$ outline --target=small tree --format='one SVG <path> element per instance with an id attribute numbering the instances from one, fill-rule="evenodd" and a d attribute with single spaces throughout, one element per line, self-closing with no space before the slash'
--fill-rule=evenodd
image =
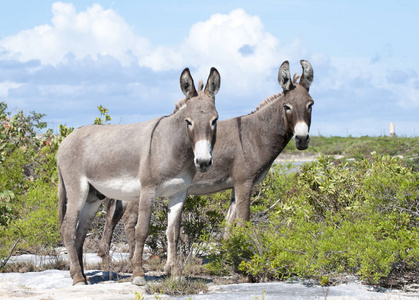
<path id="1" fill-rule="evenodd" d="M 112 118 L 108 113 L 108 109 L 100 105 L 97 107 L 101 115 L 101 117 L 96 117 L 94 124 L 98 125 L 109 124 L 109 120 L 110 122 L 112 119 Z"/>

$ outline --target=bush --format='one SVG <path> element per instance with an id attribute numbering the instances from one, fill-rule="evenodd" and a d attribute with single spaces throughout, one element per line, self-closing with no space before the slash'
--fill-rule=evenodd
<path id="1" fill-rule="evenodd" d="M 42 119 L 44 115 L 31 112 L 26 116 L 22 110 L 12 117 L 10 112 L 6 112 L 7 106 L 4 102 L 0 102 L 0 136 L 2 140 L 0 152 L 0 259 L 0 266 L 4 264 L 9 255 L 17 251 L 30 251 L 40 253 L 41 249 L 43 253 L 52 251 L 59 241 L 58 225 L 56 203 L 57 203 L 56 188 L 57 179 L 55 154 L 61 137 L 53 141 L 52 131 L 48 131 L 42 135 L 37 131 L 45 128 L 46 124 Z"/>
<path id="2" fill-rule="evenodd" d="M 419 174 L 403 166 L 399 159 L 386 156 L 373 155 L 371 159 L 365 159 L 359 162 L 334 161 L 326 157 L 322 157 L 317 161 L 304 165 L 298 175 L 282 174 L 282 181 L 287 182 L 287 178 L 294 177 L 294 186 L 286 191 L 272 186 L 271 194 L 277 193 L 276 198 L 283 200 L 274 209 L 267 220 L 250 223 L 245 227 L 233 228 L 231 237 L 225 241 L 219 241 L 219 259 L 213 263 L 220 265 L 220 260 L 249 276 L 252 280 L 259 281 L 295 276 L 320 278 L 344 273 L 357 274 L 369 282 L 376 282 L 380 279 L 389 275 L 393 267 L 400 263 L 411 265 L 417 264 L 419 260 L 418 232 Z M 275 166 L 272 170 L 275 174 L 280 166 Z"/>
<path id="3" fill-rule="evenodd" d="M 226 197 L 226 193 L 221 193 L 209 196 L 187 196 L 182 213 L 180 238 L 179 242 L 178 249 L 183 255 L 188 255 L 195 248 L 196 251 L 202 248 L 202 245 L 197 245 L 203 241 L 202 237 L 209 236 L 216 234 L 222 231 L 222 223 L 224 219 L 224 212 L 226 208 L 220 198 Z M 167 240 L 166 236 L 167 220 L 167 199 L 159 198 L 153 203 L 153 212 L 150 224 L 149 234 L 145 244 L 150 247 L 152 254 L 160 254 L 167 250 Z"/>
<path id="4" fill-rule="evenodd" d="M 372 152 L 382 155 L 389 155 L 394 156 L 398 155 L 403 156 L 404 160 L 411 166 L 418 168 L 419 148 L 419 137 L 386 137 L 388 136 L 372 137 L 365 136 L 359 137 L 339 137 L 335 136 L 331 137 L 317 136 L 312 136 L 309 149 L 307 151 L 311 153 L 329 155 L 342 155 L 346 157 L 361 160 L 365 157 L 370 157 Z M 295 146 L 295 143 L 289 142 L 283 152 L 286 153 L 299 153 Z"/>
<path id="5" fill-rule="evenodd" d="M 197 273 L 194 256 L 206 256 L 210 262 L 205 266 L 210 274 L 224 275 L 234 271 L 247 275 L 251 280 L 262 281 L 293 276 L 314 277 L 326 283 L 337 274 L 357 274 L 369 282 L 377 282 L 392 274 L 400 275 L 400 270 L 413 270 L 419 266 L 419 212 L 419 174 L 418 170 L 419 138 L 368 138 L 312 137 L 311 148 L 314 153 L 342 154 L 356 158 L 356 161 L 337 160 L 323 156 L 314 162 L 303 165 L 299 173 L 291 173 L 291 165 L 274 165 L 265 180 L 254 188 L 251 203 L 251 222 L 244 227 L 233 227 L 229 238 L 223 241 L 224 219 L 230 197 L 230 191 L 202 197 L 188 197 L 183 211 L 181 237 L 178 249 L 180 253 L 181 270 L 194 269 L 191 273 Z M 40 135 L 39 130 L 46 128 L 41 114 L 20 112 L 12 116 L 4 102 L 0 102 L 0 235 L 0 267 L 6 262 L 9 256 L 17 252 L 52 253 L 61 242 L 58 228 L 56 187 L 57 183 L 56 154 L 59 144 L 73 129 L 60 124 L 60 133 L 56 135 L 50 130 Z M 167 201 L 159 198 L 154 205 L 149 237 L 146 242 L 156 255 L 166 251 Z M 110 120 L 106 108 L 98 107 L 102 116 L 95 121 L 99 124 L 107 124 Z M 382 154 L 403 155 L 405 160 L 388 156 Z M 292 153 L 293 142 L 288 148 Z M 373 149 L 379 154 L 370 154 Z"/>

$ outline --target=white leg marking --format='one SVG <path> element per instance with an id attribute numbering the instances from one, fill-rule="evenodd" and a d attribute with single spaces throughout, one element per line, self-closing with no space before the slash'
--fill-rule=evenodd
<path id="1" fill-rule="evenodd" d="M 180 195 L 178 197 L 174 196 L 170 197 L 169 199 L 169 203 L 168 226 L 168 230 L 176 221 L 177 216 L 182 213 L 183 204 L 185 200 L 186 193 L 183 192 L 176 195 Z"/>

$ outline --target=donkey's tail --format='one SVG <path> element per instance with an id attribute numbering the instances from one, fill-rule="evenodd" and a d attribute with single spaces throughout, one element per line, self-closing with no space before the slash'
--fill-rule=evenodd
<path id="1" fill-rule="evenodd" d="M 60 230 L 66 213 L 67 201 L 67 197 L 64 183 L 61 172 L 59 166 L 58 168 L 58 178 L 59 176 L 58 193 L 59 201 L 58 208 L 58 212 L 60 228 Z"/>

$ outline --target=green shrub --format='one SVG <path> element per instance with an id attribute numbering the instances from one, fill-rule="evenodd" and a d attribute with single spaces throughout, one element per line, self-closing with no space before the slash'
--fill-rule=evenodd
<path id="1" fill-rule="evenodd" d="M 386 156 L 373 155 L 370 159 L 365 159 L 359 162 L 334 161 L 326 157 L 321 157 L 318 161 L 306 164 L 298 175 L 286 174 L 278 175 L 283 177 L 295 177 L 293 187 L 284 192 L 281 187 L 273 187 L 270 192 L 283 200 L 274 209 L 267 220 L 250 223 L 245 227 L 233 228 L 231 236 L 217 247 L 219 258 L 215 263 L 219 265 L 221 261 L 257 281 L 296 276 L 320 278 L 345 273 L 357 274 L 367 281 L 375 282 L 388 275 L 394 266 L 401 262 L 408 264 L 417 264 L 419 260 L 419 247 L 417 241 L 419 237 L 418 225 L 419 175 L 403 165 L 399 159 Z M 277 182 L 287 182 L 287 178 L 283 178 Z"/>
<path id="2" fill-rule="evenodd" d="M 412 269 L 419 265 L 419 220 L 418 216 L 419 202 L 419 138 L 362 137 L 358 138 L 327 137 L 312 137 L 309 150 L 314 153 L 339 154 L 356 158 L 356 161 L 337 160 L 324 156 L 314 162 L 303 165 L 299 173 L 291 173 L 291 165 L 274 165 L 264 181 L 254 188 L 251 201 L 251 222 L 244 227 L 233 227 L 229 238 L 223 241 L 224 219 L 229 203 L 230 191 L 201 197 L 188 197 L 183 211 L 181 237 L 179 245 L 180 259 L 184 264 L 180 269 L 186 271 L 190 254 L 206 256 L 211 261 L 205 266 L 210 274 L 224 275 L 234 271 L 245 274 L 255 281 L 285 278 L 291 276 L 315 277 L 325 284 L 335 275 L 344 273 L 357 274 L 369 282 L 377 282 L 402 265 Z M 33 112 L 26 114 L 21 111 L 12 116 L 4 102 L 0 102 L 0 241 L 0 268 L 10 255 L 18 252 L 51 253 L 60 242 L 58 226 L 56 186 L 57 182 L 56 155 L 59 144 L 73 129 L 60 124 L 60 133 L 56 135 L 49 129 L 41 135 L 39 131 L 47 125 L 42 121 L 43 115 Z M 165 234 L 167 220 L 167 200 L 159 199 L 154 205 L 149 237 L 147 243 L 156 255 L 168 249 Z M 98 107 L 102 117 L 95 121 L 99 124 L 109 123 L 110 118 L 105 107 Z M 294 152 L 295 147 L 292 141 L 285 151 Z M 403 159 L 388 156 L 403 155 Z"/>
<path id="3" fill-rule="evenodd" d="M 16 251 L 24 250 L 32 253 L 45 254 L 52 254 L 60 239 L 58 225 L 57 209 L 50 209 L 55 207 L 57 202 L 57 196 L 54 187 L 50 184 L 46 184 L 40 181 L 36 181 L 31 184 L 27 192 L 21 200 L 20 204 L 16 203 L 14 209 L 19 212 L 19 218 L 14 218 L 5 226 L 3 226 L 0 235 L 1 245 L 0 252 L 1 258 L 6 257 L 15 243 L 19 242 L 16 248 Z"/>
<path id="4" fill-rule="evenodd" d="M 35 251 L 39 252 L 42 248 L 43 252 L 51 250 L 58 242 L 58 225 L 56 209 L 57 198 L 56 193 L 56 183 L 57 179 L 55 155 L 58 148 L 58 143 L 54 143 L 51 139 L 51 131 L 41 136 L 38 131 L 46 127 L 46 123 L 41 120 L 44 115 L 32 112 L 27 115 L 20 111 L 14 116 L 6 112 L 7 104 L 0 102 L 0 136 L 2 140 L 0 152 L 0 256 L 1 266 L 8 259 L 9 255 L 18 251 Z"/>
<path id="5" fill-rule="evenodd" d="M 364 136 L 360 137 L 339 137 L 335 136 L 331 137 L 317 136 L 311 136 L 310 144 L 306 152 L 317 154 L 332 155 L 342 155 L 346 157 L 361 160 L 365 157 L 371 157 L 371 153 L 374 152 L 383 155 L 390 155 L 392 156 L 401 155 L 410 167 L 414 167 L 419 168 L 418 160 L 419 158 L 419 137 L 389 137 L 385 136 L 375 137 Z M 293 153 L 297 154 L 302 152 L 297 150 L 293 141 L 291 141 L 286 147 L 283 152 L 286 153 Z"/>
<path id="6" fill-rule="evenodd" d="M 222 229 L 222 223 L 224 219 L 224 212 L 226 209 L 225 202 L 219 199 L 229 199 L 229 192 L 206 196 L 187 196 L 182 213 L 181 226 L 182 227 L 179 246 L 179 250 L 184 254 L 188 254 L 194 247 L 201 250 L 202 246 L 195 245 L 202 242 L 204 236 L 208 236 L 219 233 Z M 150 225 L 149 234 L 146 243 L 150 248 L 153 254 L 158 254 L 167 250 L 166 230 L 167 226 L 167 199 L 159 198 L 153 203 L 153 212 Z"/>

